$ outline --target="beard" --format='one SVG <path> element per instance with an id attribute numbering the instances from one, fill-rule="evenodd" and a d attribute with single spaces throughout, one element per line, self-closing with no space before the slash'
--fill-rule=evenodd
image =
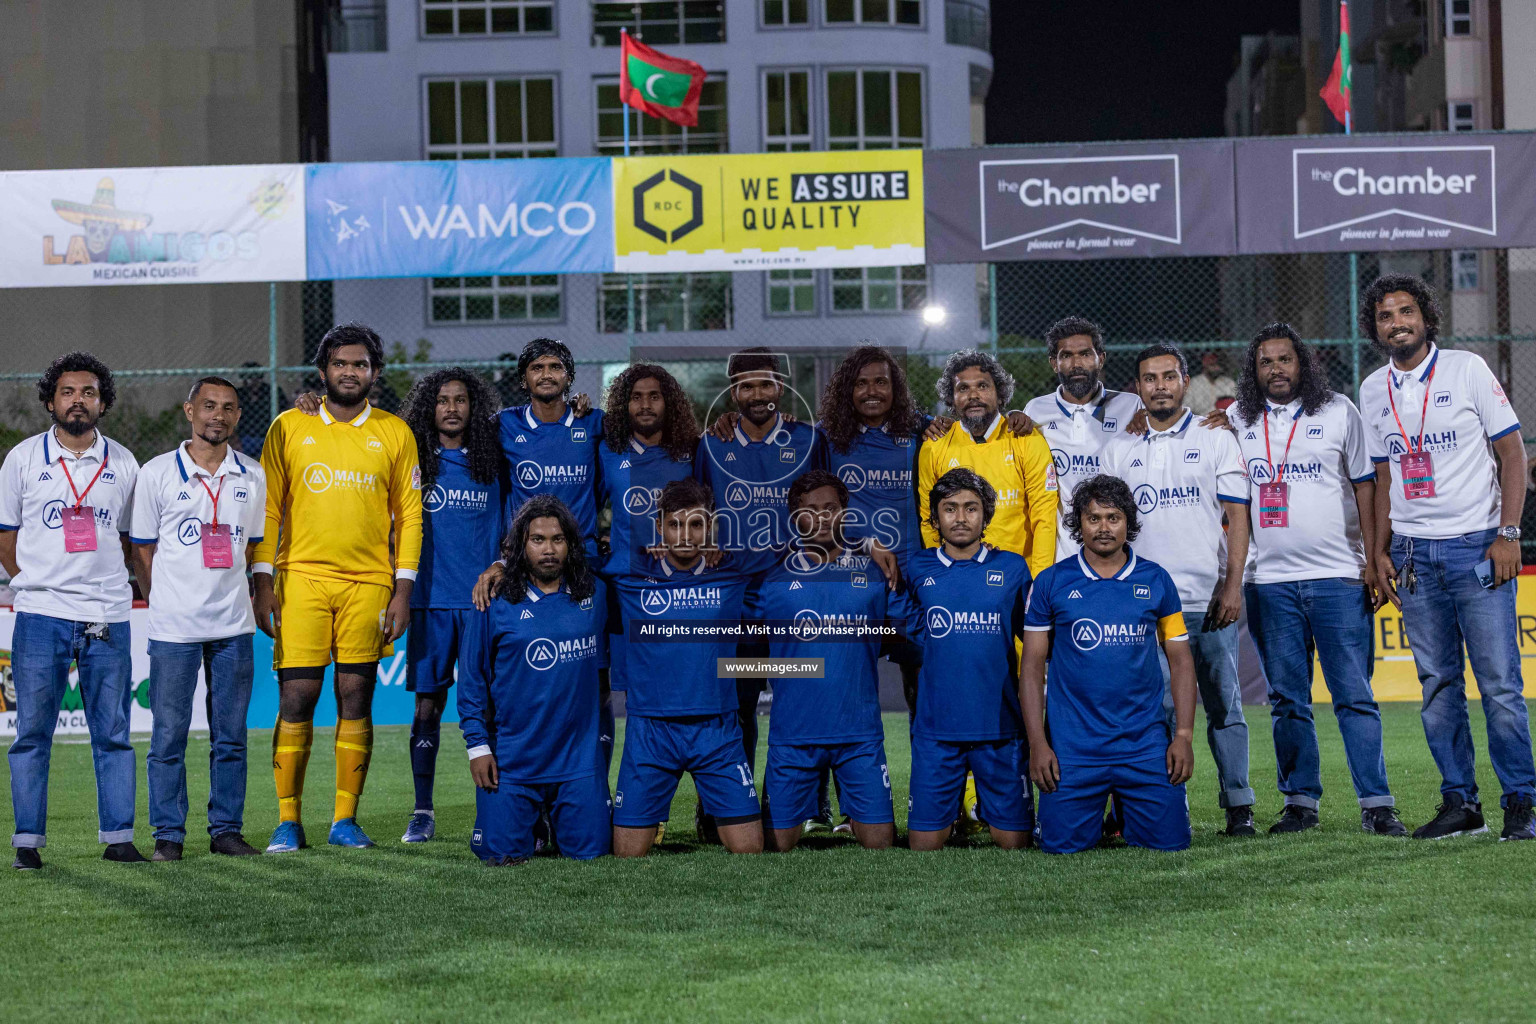
<path id="1" fill-rule="evenodd" d="M 966 430 L 973 435 L 981 433 L 991 422 L 996 413 L 989 411 L 982 411 L 975 413 L 962 413 L 960 421 Z"/>
<path id="2" fill-rule="evenodd" d="M 61 418 L 56 411 L 53 415 L 55 424 L 71 436 L 80 437 L 94 430 L 99 418 L 91 416 L 86 410 L 83 417 L 77 420 Z"/>
<path id="3" fill-rule="evenodd" d="M 1085 399 L 1095 391 L 1101 382 L 1097 371 L 1069 376 L 1059 375 L 1060 382 L 1067 393 L 1078 399 Z"/>
<path id="4" fill-rule="evenodd" d="M 563 562 L 553 567 L 549 567 L 536 562 L 530 562 L 528 567 L 530 576 L 540 583 L 550 583 L 559 579 L 563 575 L 564 567 Z"/>

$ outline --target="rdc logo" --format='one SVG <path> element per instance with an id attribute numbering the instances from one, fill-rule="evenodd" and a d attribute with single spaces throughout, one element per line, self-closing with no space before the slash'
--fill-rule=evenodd
<path id="1" fill-rule="evenodd" d="M 793 621 L 793 633 L 802 640 L 814 638 L 820 633 L 822 619 L 820 613 L 812 609 L 802 609 L 795 614 Z"/>
<path id="2" fill-rule="evenodd" d="M 441 510 L 447 504 L 447 492 L 441 484 L 437 484 L 423 497 L 423 509 L 431 514 Z"/>
<path id="3" fill-rule="evenodd" d="M 46 504 L 42 514 L 43 524 L 50 529 L 60 529 L 62 525 L 62 510 L 64 505 L 63 501 L 55 499 Z"/>
<path id="4" fill-rule="evenodd" d="M 838 474 L 844 484 L 851 493 L 861 490 L 866 484 L 866 474 L 863 467 L 853 464 L 846 464 L 839 469 Z"/>
<path id="5" fill-rule="evenodd" d="M 623 497 L 623 506 L 630 515 L 640 516 L 647 515 L 654 510 L 655 503 L 659 498 L 659 491 L 639 485 L 628 488 Z"/>
<path id="6" fill-rule="evenodd" d="M 950 632 L 953 624 L 953 618 L 951 612 L 945 607 L 936 605 L 929 609 L 927 617 L 927 628 L 930 636 L 934 638 L 942 638 Z"/>
<path id="7" fill-rule="evenodd" d="M 1070 632 L 1073 643 L 1081 651 L 1089 651 L 1099 646 L 1103 638 L 1102 628 L 1094 619 L 1078 619 L 1072 624 Z"/>
<path id="8" fill-rule="evenodd" d="M 195 517 L 190 517 L 183 520 L 178 527 L 177 534 L 179 541 L 185 546 L 193 546 L 201 543 L 202 527 L 201 521 Z"/>
<path id="9" fill-rule="evenodd" d="M 1159 500 L 1156 488 L 1148 484 L 1142 484 L 1135 489 L 1134 496 L 1138 510 L 1144 514 L 1149 514 L 1158 508 Z"/>
<path id="10" fill-rule="evenodd" d="M 517 482 L 524 488 L 534 488 L 540 486 L 543 481 L 543 469 L 538 463 L 530 460 L 525 460 L 518 463 L 516 467 Z"/>
<path id="11" fill-rule="evenodd" d="M 1267 461 L 1258 457 L 1248 460 L 1248 472 L 1251 479 L 1258 483 L 1268 483 L 1271 479 L 1271 471 Z"/>
<path id="12" fill-rule="evenodd" d="M 1402 434 L 1394 432 L 1386 436 L 1385 445 L 1390 459 L 1395 462 L 1400 460 L 1402 455 L 1409 450 Z"/>
<path id="13" fill-rule="evenodd" d="M 553 642 L 545 638 L 536 638 L 529 643 L 525 651 L 525 660 L 530 667 L 539 671 L 544 671 L 553 667 L 558 661 L 558 652 Z"/>
<path id="14" fill-rule="evenodd" d="M 331 487 L 333 480 L 333 474 L 330 467 L 322 463 L 312 463 L 304 469 L 302 476 L 307 488 L 314 493 L 323 493 Z"/>
<path id="15" fill-rule="evenodd" d="M 1070 466 L 1070 462 L 1065 452 L 1060 449 L 1054 448 L 1050 449 L 1053 464 L 1058 475 L 1065 475 L 1069 472 Z"/>
<path id="16" fill-rule="evenodd" d="M 725 493 L 725 502 L 728 507 L 735 510 L 745 509 L 750 503 L 751 497 L 749 488 L 743 482 L 735 481 L 728 486 Z"/>
<path id="17" fill-rule="evenodd" d="M 641 603 L 642 610 L 649 615 L 661 615 L 669 609 L 671 601 L 671 594 L 665 591 L 647 590 L 642 592 Z"/>

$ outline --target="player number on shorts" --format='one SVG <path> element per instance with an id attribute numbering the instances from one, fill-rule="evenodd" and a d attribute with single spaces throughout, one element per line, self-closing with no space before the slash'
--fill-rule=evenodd
<path id="1" fill-rule="evenodd" d="M 749 788 L 753 787 L 753 782 L 751 770 L 749 765 L 745 763 L 738 763 L 736 767 L 741 778 L 742 785 Z"/>

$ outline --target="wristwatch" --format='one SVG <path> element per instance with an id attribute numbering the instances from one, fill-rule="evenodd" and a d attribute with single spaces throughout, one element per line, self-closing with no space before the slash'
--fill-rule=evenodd
<path id="1" fill-rule="evenodd" d="M 1521 539 L 1521 529 L 1517 526 L 1503 526 L 1498 529 L 1498 534 L 1502 539 L 1517 542 Z"/>

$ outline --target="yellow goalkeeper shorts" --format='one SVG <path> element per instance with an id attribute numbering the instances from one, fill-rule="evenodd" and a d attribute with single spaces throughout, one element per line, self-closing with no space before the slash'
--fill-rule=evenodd
<path id="1" fill-rule="evenodd" d="M 392 596 L 392 588 L 372 583 L 344 581 L 308 576 L 292 571 L 278 571 L 274 583 L 280 617 L 274 648 L 274 669 L 322 667 L 334 661 L 345 664 L 371 664 L 393 653 L 393 645 L 384 643 L 384 615 Z"/>

